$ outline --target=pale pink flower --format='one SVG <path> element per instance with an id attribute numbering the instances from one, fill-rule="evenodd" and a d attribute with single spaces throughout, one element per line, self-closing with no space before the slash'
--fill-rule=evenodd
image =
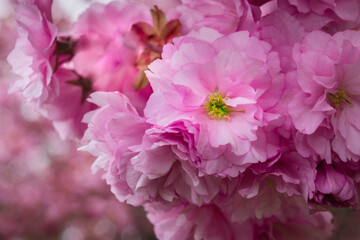
<path id="1" fill-rule="evenodd" d="M 336 152 L 343 161 L 351 160 L 358 161 L 360 154 L 360 149 L 357 143 L 360 138 L 360 125 L 354 119 L 359 115 L 360 111 L 359 105 L 360 99 L 358 75 L 360 64 L 360 50 L 359 45 L 360 33 L 353 31 L 340 32 L 332 36 L 320 31 L 314 31 L 306 36 L 302 44 L 295 44 L 293 57 L 297 65 L 297 72 L 288 74 L 288 78 L 298 83 L 298 93 L 294 94 L 289 105 L 289 111 L 296 129 L 306 135 L 319 134 L 318 128 L 326 128 L 327 130 L 323 132 L 324 138 L 316 137 L 324 144 L 328 146 L 327 141 L 331 141 L 332 150 Z M 325 154 L 320 154 L 329 161 L 329 150 L 323 150 Z M 331 140 L 331 134 L 328 129 L 334 133 L 334 137 Z"/>
<path id="2" fill-rule="evenodd" d="M 194 31 L 185 37 L 175 39 L 175 45 L 166 45 L 161 60 L 157 60 L 150 65 L 147 74 L 154 92 L 150 98 L 145 109 L 145 115 L 152 124 L 165 127 L 177 121 L 189 121 L 193 127 L 190 133 L 194 135 L 196 151 L 201 155 L 201 163 L 197 166 L 208 174 L 214 174 L 236 176 L 248 166 L 253 163 L 262 162 L 279 154 L 280 148 L 277 134 L 264 128 L 280 116 L 273 109 L 281 97 L 283 88 L 283 76 L 280 72 L 278 54 L 271 51 L 271 46 L 255 37 L 249 37 L 248 31 L 238 32 L 224 37 L 216 31 L 208 28 L 203 28 L 198 31 Z"/>

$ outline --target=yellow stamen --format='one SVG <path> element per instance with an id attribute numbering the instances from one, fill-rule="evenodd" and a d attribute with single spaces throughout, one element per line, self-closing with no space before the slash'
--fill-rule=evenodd
<path id="1" fill-rule="evenodd" d="M 215 118 L 221 119 L 225 118 L 230 119 L 230 115 L 228 115 L 232 112 L 244 112 L 244 110 L 239 111 L 235 111 L 230 109 L 229 106 L 224 103 L 223 99 L 227 99 L 218 92 L 214 92 L 213 94 L 208 95 L 209 100 L 208 101 L 205 106 L 205 109 L 210 117 Z"/>
<path id="2" fill-rule="evenodd" d="M 343 88 L 339 87 L 338 87 L 336 93 L 327 93 L 327 99 L 329 103 L 333 108 L 338 109 L 343 109 L 345 104 L 352 105 L 352 101 L 351 103 L 350 98 Z"/>

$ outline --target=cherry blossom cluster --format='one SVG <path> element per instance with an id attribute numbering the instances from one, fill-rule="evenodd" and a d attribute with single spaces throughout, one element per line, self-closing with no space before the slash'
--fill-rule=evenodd
<path id="1" fill-rule="evenodd" d="M 115 1 L 108 4 L 94 4 L 84 12 L 68 31 L 60 31 L 53 21 L 51 9 L 52 1 L 42 0 L 20 0 L 15 10 L 18 34 L 15 49 L 7 56 L 13 72 L 19 75 L 12 87 L 11 92 L 20 92 L 31 106 L 51 121 L 62 139 L 81 139 L 83 146 L 79 149 L 97 156 L 91 170 L 101 172 L 118 200 L 136 206 L 145 206 L 158 239 L 326 239 L 332 232 L 331 214 L 327 211 L 332 207 L 358 207 L 360 168 L 360 0 L 195 0 L 149 0 Z"/>

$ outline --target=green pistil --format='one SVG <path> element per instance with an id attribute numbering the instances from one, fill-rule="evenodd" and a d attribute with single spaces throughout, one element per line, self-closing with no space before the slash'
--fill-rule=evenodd
<path id="1" fill-rule="evenodd" d="M 218 92 L 216 92 L 208 96 L 209 99 L 205 106 L 205 109 L 210 117 L 215 118 L 221 119 L 225 118 L 230 119 L 230 115 L 228 115 L 232 112 L 244 112 L 244 110 L 238 111 L 231 110 L 228 105 L 225 104 L 223 100 L 225 98 Z"/>
<path id="2" fill-rule="evenodd" d="M 351 103 L 350 98 L 342 87 L 338 87 L 336 93 L 327 93 L 327 99 L 329 103 L 333 108 L 338 109 L 343 109 L 344 107 L 344 105 L 352 105 L 352 101 Z"/>

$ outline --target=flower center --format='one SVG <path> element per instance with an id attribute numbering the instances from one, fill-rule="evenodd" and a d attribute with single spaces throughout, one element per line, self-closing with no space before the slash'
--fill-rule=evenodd
<path id="1" fill-rule="evenodd" d="M 351 103 L 350 98 L 342 87 L 338 87 L 336 93 L 327 93 L 327 99 L 329 103 L 333 108 L 338 109 L 343 109 L 345 104 L 352 105 L 352 101 Z"/>
<path id="2" fill-rule="evenodd" d="M 205 109 L 210 117 L 215 118 L 221 119 L 225 118 L 230 119 L 230 115 L 228 115 L 232 112 L 244 112 L 244 110 L 239 111 L 231 110 L 227 104 L 222 100 L 225 99 L 219 92 L 215 92 L 212 94 L 208 95 L 209 100 L 208 101 L 205 106 Z"/>

